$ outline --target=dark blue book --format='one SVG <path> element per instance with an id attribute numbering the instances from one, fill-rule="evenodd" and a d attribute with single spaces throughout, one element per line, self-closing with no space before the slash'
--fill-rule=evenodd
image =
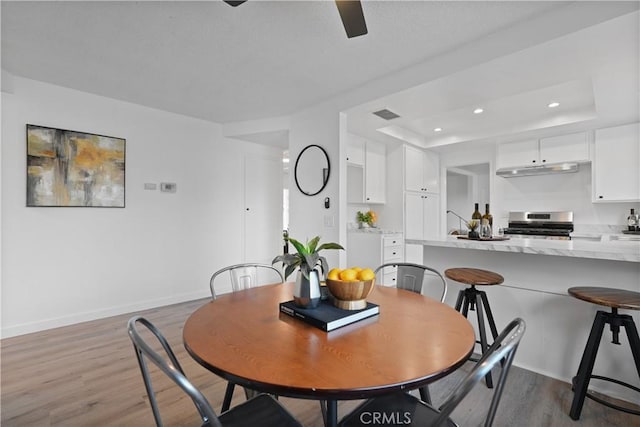
<path id="1" fill-rule="evenodd" d="M 293 300 L 280 303 L 280 311 L 292 317 L 300 319 L 311 325 L 328 332 L 353 323 L 379 314 L 379 305 L 368 302 L 366 308 L 359 310 L 346 310 L 335 307 L 330 301 L 320 301 L 319 305 L 314 309 L 302 308 L 296 306 Z"/>

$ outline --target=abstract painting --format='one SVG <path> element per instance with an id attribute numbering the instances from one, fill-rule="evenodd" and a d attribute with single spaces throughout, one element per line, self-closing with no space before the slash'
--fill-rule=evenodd
<path id="1" fill-rule="evenodd" d="M 32 207 L 125 207 L 125 139 L 111 137 L 87 133 L 32 125 L 27 125 L 27 206 Z"/>

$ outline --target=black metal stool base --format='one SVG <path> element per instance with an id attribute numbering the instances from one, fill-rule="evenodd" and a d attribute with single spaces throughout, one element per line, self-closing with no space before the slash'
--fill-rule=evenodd
<path id="1" fill-rule="evenodd" d="M 613 343 L 619 345 L 618 336 L 620 327 L 624 327 L 630 344 L 632 353 L 638 374 L 640 378 L 640 339 L 632 316 L 618 314 L 617 309 L 613 307 L 611 312 L 598 311 L 595 318 L 579 367 L 577 375 L 573 379 L 574 396 L 569 416 L 574 420 L 578 420 L 586 397 L 606 406 L 632 414 L 640 415 L 640 411 L 616 405 L 588 392 L 589 383 L 591 378 L 612 382 L 639 392 L 639 388 L 619 380 L 592 374 L 593 369 L 605 325 L 609 323 L 613 336 Z"/>
<path id="2" fill-rule="evenodd" d="M 482 355 L 486 352 L 491 344 L 487 343 L 487 336 L 485 326 L 484 314 L 486 313 L 487 319 L 494 341 L 498 335 L 497 330 L 491 309 L 485 292 L 477 290 L 473 284 L 472 286 L 459 291 L 455 309 L 467 317 L 469 309 L 476 311 L 480 340 L 475 342 L 480 343 Z M 488 388 L 493 388 L 493 383 L 490 371 L 485 378 L 486 384 Z"/>

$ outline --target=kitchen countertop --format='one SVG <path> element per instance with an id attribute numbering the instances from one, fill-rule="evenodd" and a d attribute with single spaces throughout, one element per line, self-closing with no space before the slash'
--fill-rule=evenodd
<path id="1" fill-rule="evenodd" d="M 564 240 L 526 239 L 514 238 L 504 241 L 482 241 L 458 239 L 454 236 L 448 236 L 444 238 L 424 240 L 405 239 L 406 244 L 417 244 L 426 246 L 445 247 L 493 251 L 571 257 L 633 262 L 640 262 L 640 241 L 602 241 Z"/>
<path id="2" fill-rule="evenodd" d="M 402 234 L 402 232 L 393 230 L 379 228 L 375 227 L 376 228 L 350 228 L 349 227 L 348 232 L 353 233 L 358 233 L 379 234 Z"/>

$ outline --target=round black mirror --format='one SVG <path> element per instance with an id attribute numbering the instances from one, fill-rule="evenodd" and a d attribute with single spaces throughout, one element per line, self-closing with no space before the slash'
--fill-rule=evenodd
<path id="1" fill-rule="evenodd" d="M 301 193 L 310 196 L 318 195 L 326 186 L 329 179 L 330 171 L 330 162 L 327 152 L 321 147 L 317 145 L 309 145 L 302 150 L 297 158 L 294 170 L 294 176 L 296 184 Z"/>

